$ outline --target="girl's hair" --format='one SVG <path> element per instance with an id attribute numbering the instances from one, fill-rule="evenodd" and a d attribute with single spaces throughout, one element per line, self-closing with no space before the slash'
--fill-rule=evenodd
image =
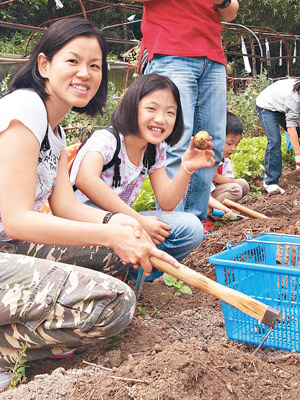
<path id="1" fill-rule="evenodd" d="M 138 114 L 138 106 L 141 99 L 154 91 L 167 89 L 170 90 L 173 95 L 177 105 L 177 112 L 176 119 L 172 133 L 164 140 L 171 146 L 176 144 L 181 138 L 183 131 L 183 118 L 179 91 L 176 85 L 168 78 L 164 76 L 156 74 L 147 74 L 141 76 L 129 86 L 121 101 L 111 117 L 111 123 L 114 128 L 125 136 L 129 134 L 139 135 Z"/>
<path id="2" fill-rule="evenodd" d="M 300 80 L 297 80 L 293 88 L 293 91 L 298 92 L 296 93 L 300 94 Z"/>
<path id="3" fill-rule="evenodd" d="M 227 111 L 226 133 L 226 135 L 231 133 L 232 134 L 241 135 L 243 132 L 243 125 L 239 117 L 238 117 L 234 114 L 231 112 Z"/>
<path id="4" fill-rule="evenodd" d="M 75 38 L 80 36 L 93 37 L 98 40 L 102 53 L 102 80 L 99 88 L 96 94 L 84 108 L 73 107 L 73 110 L 82 113 L 86 113 L 91 116 L 95 115 L 99 112 L 102 113 L 102 109 L 105 105 L 107 97 L 107 89 L 108 83 L 106 58 L 107 54 L 106 45 L 104 36 L 92 23 L 81 18 L 72 18 L 57 21 L 48 28 L 40 41 L 36 44 L 28 61 L 23 66 L 15 76 L 10 85 L 9 90 L 11 92 L 17 89 L 26 88 L 35 90 L 44 101 L 48 96 L 45 90 L 45 80 L 40 74 L 38 68 L 38 54 L 44 53 L 48 61 L 51 61 L 54 55 L 70 41 Z"/>

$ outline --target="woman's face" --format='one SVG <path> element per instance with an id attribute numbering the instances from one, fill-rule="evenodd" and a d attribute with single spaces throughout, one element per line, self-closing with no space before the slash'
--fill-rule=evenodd
<path id="1" fill-rule="evenodd" d="M 57 109 L 68 112 L 74 106 L 82 108 L 86 106 L 95 95 L 98 90 L 102 80 L 102 51 L 98 41 L 95 37 L 78 36 L 69 42 L 57 52 L 54 55 L 51 61 L 48 61 L 42 52 L 39 56 L 39 70 L 41 75 L 45 80 L 45 90 L 50 96 L 46 103 L 52 104 Z"/>
<path id="2" fill-rule="evenodd" d="M 147 142 L 154 144 L 162 143 L 172 132 L 176 121 L 177 111 L 177 104 L 172 93 L 169 89 L 164 89 L 162 90 L 157 90 L 150 93 L 141 99 L 138 106 L 138 122 L 140 134 Z"/>

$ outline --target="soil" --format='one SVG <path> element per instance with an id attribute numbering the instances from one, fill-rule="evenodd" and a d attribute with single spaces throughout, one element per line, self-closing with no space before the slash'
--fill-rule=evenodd
<path id="1" fill-rule="evenodd" d="M 292 351 L 283 351 L 264 347 L 254 355 L 255 346 L 229 340 L 226 335 L 225 326 L 220 301 L 197 289 L 193 289 L 193 295 L 181 295 L 170 300 L 163 293 L 171 295 L 173 291 L 160 278 L 154 282 L 144 284 L 143 290 L 138 302 L 139 307 L 131 324 L 120 337 L 116 338 L 104 348 L 101 344 L 91 346 L 82 352 L 64 360 L 47 360 L 31 363 L 26 370 L 27 382 L 16 389 L 1 394 L 0 399 L 29 400 L 40 399 L 55 400 L 108 400 L 112 399 L 123 400 L 196 400 L 290 399 L 295 400 L 300 398 L 300 391 L 298 375 L 300 367 L 300 354 Z M 183 261 L 185 265 L 215 280 L 214 266 L 208 262 L 208 257 L 225 249 L 227 242 L 235 243 L 244 240 L 248 234 L 273 232 L 295 234 L 300 234 L 300 201 L 299 196 L 300 170 L 287 170 L 282 176 L 281 185 L 286 191 L 285 195 L 250 194 L 242 200 L 242 204 L 268 216 L 270 219 L 244 219 L 220 225 L 214 233 L 207 236 L 204 242 Z M 255 182 L 259 187 L 262 182 Z"/>

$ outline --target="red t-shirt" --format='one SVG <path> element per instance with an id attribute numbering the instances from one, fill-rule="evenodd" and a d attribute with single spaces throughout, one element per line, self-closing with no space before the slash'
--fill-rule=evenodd
<path id="1" fill-rule="evenodd" d="M 142 55 L 144 48 L 147 48 L 149 61 L 153 58 L 154 54 L 160 54 L 185 57 L 198 57 L 205 56 L 210 60 L 225 64 L 225 56 L 221 41 L 221 36 L 222 24 L 213 4 L 208 0 L 154 0 L 144 3 L 143 16 L 141 28 L 143 36 L 140 56 Z"/>

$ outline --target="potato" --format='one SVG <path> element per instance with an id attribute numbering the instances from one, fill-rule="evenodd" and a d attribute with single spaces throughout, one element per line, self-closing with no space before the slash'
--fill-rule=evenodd
<path id="1" fill-rule="evenodd" d="M 194 138 L 195 147 L 201 150 L 206 150 L 208 147 L 208 143 L 210 139 L 210 136 L 207 131 L 200 131 L 198 132 L 197 132 Z"/>

